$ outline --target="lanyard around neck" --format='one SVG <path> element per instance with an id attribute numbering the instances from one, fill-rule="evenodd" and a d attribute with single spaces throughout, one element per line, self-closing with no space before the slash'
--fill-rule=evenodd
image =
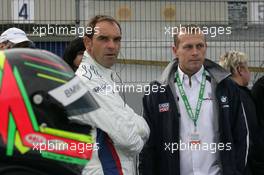
<path id="1" fill-rule="evenodd" d="M 174 74 L 176 74 L 176 82 L 179 89 L 180 94 L 183 100 L 185 107 L 187 111 L 188 115 L 193 122 L 195 127 L 197 126 L 197 121 L 199 117 L 199 115 L 201 108 L 203 99 L 204 91 L 205 93 L 206 76 L 205 70 L 204 69 L 202 76 L 202 80 L 199 93 L 199 97 L 197 103 L 195 111 L 195 115 L 194 115 L 189 102 L 185 92 L 183 88 L 183 86 L 180 80 L 178 71 Z"/>

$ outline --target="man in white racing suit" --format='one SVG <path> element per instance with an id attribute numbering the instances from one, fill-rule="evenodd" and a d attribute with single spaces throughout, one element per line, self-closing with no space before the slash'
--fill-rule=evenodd
<path id="1" fill-rule="evenodd" d="M 90 89 L 91 93 L 98 103 L 101 108 L 95 111 L 91 112 L 89 116 L 80 116 L 71 118 L 93 126 L 93 135 L 96 142 L 92 158 L 83 170 L 83 175 L 137 175 L 137 158 L 149 136 L 149 128 L 144 118 L 136 114 L 128 105 L 124 105 L 124 102 L 119 93 L 114 90 L 114 80 L 117 75 L 111 68 L 113 65 L 118 55 L 120 49 L 121 33 L 121 29 L 119 23 L 111 17 L 107 16 L 95 16 L 87 25 L 94 30 L 90 33 L 85 33 L 84 42 L 86 49 L 81 63 L 76 73 Z"/>

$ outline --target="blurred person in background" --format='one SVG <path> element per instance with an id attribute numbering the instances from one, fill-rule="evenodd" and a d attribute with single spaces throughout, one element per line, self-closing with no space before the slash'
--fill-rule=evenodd
<path id="1" fill-rule="evenodd" d="M 24 31 L 18 28 L 12 27 L 3 32 L 0 37 L 0 48 L 1 50 L 5 49 L 16 48 L 35 48 L 35 47 L 34 43 L 30 40 L 29 40 Z"/>
<path id="2" fill-rule="evenodd" d="M 68 44 L 66 48 L 63 57 L 64 61 L 66 61 L 74 71 L 75 72 L 78 68 L 81 62 L 85 48 L 83 41 L 83 38 L 81 38 L 77 37 Z"/>
<path id="3" fill-rule="evenodd" d="M 261 140 L 260 149 L 263 148 L 264 148 L 264 112 L 264 76 L 263 76 L 257 80 L 254 84 L 251 91 L 252 91 L 252 95 L 254 99 L 256 106 L 257 115 L 258 119 L 258 122 L 260 126 L 261 130 L 260 132 L 261 136 L 260 135 Z M 258 152 L 257 156 L 255 170 L 256 168 L 256 174 L 264 174 L 264 155 L 263 151 L 259 152 Z"/>
<path id="4" fill-rule="evenodd" d="M 259 149 L 260 144 L 259 135 L 259 125 L 257 119 L 256 109 L 255 105 L 250 89 L 247 87 L 249 83 L 251 78 L 251 74 L 248 67 L 248 60 L 244 52 L 234 51 L 225 52 L 227 53 L 223 54 L 220 58 L 219 64 L 231 73 L 231 77 L 237 84 L 241 92 L 241 100 L 245 109 L 249 131 L 249 141 L 250 145 L 248 161 L 248 165 L 246 170 L 247 174 L 257 174 L 255 173 L 254 172 L 255 168 L 254 166 L 255 162 L 254 157 L 259 154 Z"/>
<path id="5" fill-rule="evenodd" d="M 254 84 L 252 88 L 252 94 L 254 98 L 256 105 L 258 119 L 258 123 L 259 122 L 261 126 L 264 126 L 264 76 L 263 76 L 257 80 Z"/>

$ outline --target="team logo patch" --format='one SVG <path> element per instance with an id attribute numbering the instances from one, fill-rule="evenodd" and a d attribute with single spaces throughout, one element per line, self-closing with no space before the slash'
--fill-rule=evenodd
<path id="1" fill-rule="evenodd" d="M 221 102 L 224 103 L 228 102 L 227 101 L 227 97 L 226 96 L 222 96 L 221 98 Z"/>
<path id="2" fill-rule="evenodd" d="M 163 104 L 159 104 L 159 112 L 165 112 L 169 111 L 169 103 L 161 103 Z"/>
<path id="3" fill-rule="evenodd" d="M 226 96 L 222 96 L 221 99 L 222 104 L 222 108 L 229 108 L 228 102 L 228 98 Z"/>

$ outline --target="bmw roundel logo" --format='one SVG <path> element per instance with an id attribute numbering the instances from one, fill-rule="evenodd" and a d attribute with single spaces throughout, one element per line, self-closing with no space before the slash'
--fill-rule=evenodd
<path id="1" fill-rule="evenodd" d="M 221 102 L 224 103 L 228 102 L 227 101 L 227 97 L 226 96 L 222 96 L 221 98 Z"/>

